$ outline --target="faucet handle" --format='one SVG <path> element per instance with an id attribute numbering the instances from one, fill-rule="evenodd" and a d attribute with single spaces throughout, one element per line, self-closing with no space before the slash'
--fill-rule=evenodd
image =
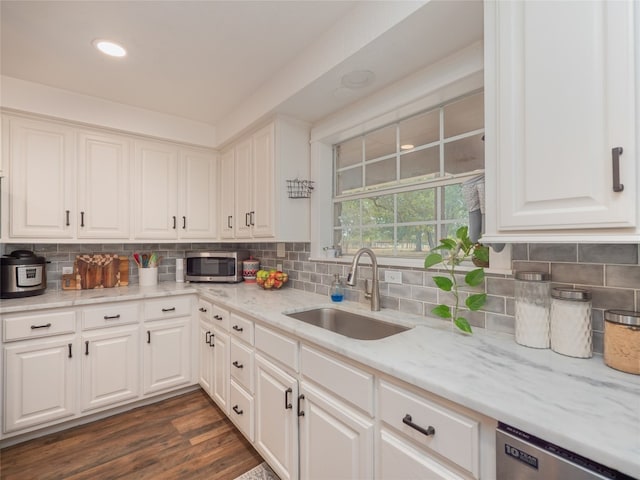
<path id="1" fill-rule="evenodd" d="M 372 291 L 369 288 L 369 283 L 368 279 L 365 279 L 365 288 L 364 295 L 365 299 L 370 299 L 372 295 Z"/>

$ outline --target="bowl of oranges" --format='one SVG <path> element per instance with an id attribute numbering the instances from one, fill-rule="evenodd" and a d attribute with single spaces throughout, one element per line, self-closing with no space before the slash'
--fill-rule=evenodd
<path id="1" fill-rule="evenodd" d="M 273 269 L 271 270 L 258 270 L 256 274 L 256 283 L 262 288 L 266 290 L 276 289 L 280 289 L 288 280 L 288 274 L 278 270 Z"/>

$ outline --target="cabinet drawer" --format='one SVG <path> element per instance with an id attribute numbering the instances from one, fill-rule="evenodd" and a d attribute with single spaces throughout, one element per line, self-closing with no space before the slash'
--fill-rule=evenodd
<path id="1" fill-rule="evenodd" d="M 230 369 L 231 377 L 233 378 L 250 392 L 253 393 L 254 363 L 254 354 L 253 349 L 243 344 L 234 338 L 231 338 L 230 357 Z"/>
<path id="2" fill-rule="evenodd" d="M 230 386 L 230 408 L 229 413 L 230 417 L 241 431 L 242 431 L 249 440 L 253 442 L 254 438 L 254 401 L 253 396 L 249 394 L 240 386 L 231 379 Z"/>
<path id="3" fill-rule="evenodd" d="M 197 307 L 198 311 L 199 318 L 207 322 L 211 320 L 213 314 L 212 312 L 213 308 L 211 303 L 203 299 L 199 299 Z"/>
<path id="4" fill-rule="evenodd" d="M 451 410 L 447 408 L 387 382 L 381 380 L 379 391 L 379 412 L 381 420 L 393 428 L 410 437 L 421 446 L 427 448 L 466 470 L 478 479 L 479 473 L 479 422 Z M 431 435 L 426 435 L 403 421 L 406 418 L 412 424 L 425 430 L 432 426 L 435 432 Z"/>
<path id="5" fill-rule="evenodd" d="M 191 315 L 191 297 L 183 296 L 178 296 L 151 300 L 147 300 L 144 305 L 144 320 L 152 320 L 184 316 Z"/>
<path id="6" fill-rule="evenodd" d="M 229 331 L 230 314 L 229 311 L 218 306 L 214 305 L 212 307 L 213 313 L 212 317 L 215 325 L 219 327 L 224 329 L 225 331 Z"/>
<path id="7" fill-rule="evenodd" d="M 85 330 L 139 322 L 139 314 L 138 303 L 115 303 L 107 305 L 101 305 L 97 307 L 83 309 L 82 314 L 82 328 Z"/>
<path id="8" fill-rule="evenodd" d="M 298 342 L 290 338 L 258 325 L 255 328 L 255 347 L 278 361 L 284 366 L 298 372 L 299 370 L 298 352 L 297 348 Z"/>
<path id="9" fill-rule="evenodd" d="M 76 326 L 76 311 L 65 310 L 54 312 L 50 311 L 25 315 L 18 315 L 12 316 L 8 315 L 3 318 L 3 340 L 6 342 L 17 340 L 42 337 L 75 332 Z"/>
<path id="10" fill-rule="evenodd" d="M 353 366 L 342 361 L 314 350 L 306 346 L 301 347 L 301 373 L 318 384 L 336 394 L 369 414 L 373 416 L 373 376 Z"/>
<path id="11" fill-rule="evenodd" d="M 252 321 L 238 315 L 234 313 L 230 313 L 230 330 L 231 334 L 241 339 L 250 345 L 254 345 L 254 325 Z"/>

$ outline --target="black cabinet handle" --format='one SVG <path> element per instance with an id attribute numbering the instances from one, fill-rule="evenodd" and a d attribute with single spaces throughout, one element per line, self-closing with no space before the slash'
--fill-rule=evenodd
<path id="1" fill-rule="evenodd" d="M 245 226 L 250 227 L 250 212 L 246 212 L 245 215 Z"/>
<path id="2" fill-rule="evenodd" d="M 289 394 L 293 393 L 292 392 L 292 388 L 287 388 L 285 391 L 285 409 L 292 409 L 293 406 L 292 405 L 289 400 Z"/>
<path id="3" fill-rule="evenodd" d="M 176 229 L 176 224 L 177 218 L 176 216 L 172 216 L 173 222 L 173 227 L 171 228 Z"/>
<path id="4" fill-rule="evenodd" d="M 169 312 L 174 311 L 177 309 L 174 307 L 170 307 L 172 308 L 164 308 L 163 307 L 162 312 Z"/>
<path id="5" fill-rule="evenodd" d="M 211 333 L 210 331 L 207 331 L 205 335 L 205 343 L 209 344 L 210 343 L 210 339 Z"/>
<path id="6" fill-rule="evenodd" d="M 214 315 L 214 317 L 213 318 L 217 320 L 221 321 L 223 320 L 222 316 L 218 315 Z"/>
<path id="7" fill-rule="evenodd" d="M 209 339 L 209 343 L 208 341 L 210 347 L 215 347 L 215 343 L 213 343 L 213 341 L 215 336 L 212 332 Z"/>
<path id="8" fill-rule="evenodd" d="M 89 341 L 85 341 L 85 355 L 89 355 Z"/>
<path id="9" fill-rule="evenodd" d="M 238 405 L 234 405 L 232 408 L 235 413 L 239 415 L 241 415 L 243 414 L 243 410 L 239 409 L 239 407 Z"/>
<path id="10" fill-rule="evenodd" d="M 250 214 L 250 225 L 253 226 L 255 225 L 254 220 L 255 211 L 251 211 Z"/>
<path id="11" fill-rule="evenodd" d="M 70 226 L 70 211 L 68 210 L 66 210 L 66 226 Z"/>
<path id="12" fill-rule="evenodd" d="M 72 343 L 69 343 L 68 346 L 68 358 L 72 358 Z"/>
<path id="13" fill-rule="evenodd" d="M 120 314 L 115 314 L 117 315 L 109 316 L 106 315 L 103 317 L 105 320 L 118 319 L 120 318 Z"/>
<path id="14" fill-rule="evenodd" d="M 52 326 L 51 322 L 43 325 L 31 325 L 31 328 L 32 330 L 44 328 L 48 328 Z"/>
<path id="15" fill-rule="evenodd" d="M 200 307 L 199 310 L 200 312 L 205 313 L 207 312 L 207 309 L 203 307 Z"/>
<path id="16" fill-rule="evenodd" d="M 231 222 L 232 216 L 230 216 L 232 215 L 228 216 L 228 220 L 227 225 L 228 223 L 228 228 L 231 229 L 233 228 Z"/>
<path id="17" fill-rule="evenodd" d="M 149 331 L 147 331 L 147 343 L 150 344 L 151 342 L 151 332 Z"/>
<path id="18" fill-rule="evenodd" d="M 301 409 L 301 401 L 305 399 L 305 398 L 304 394 L 300 394 L 298 397 L 297 414 L 298 417 L 304 416 L 305 414 L 306 413 L 302 410 Z"/>
<path id="19" fill-rule="evenodd" d="M 436 434 L 434 426 L 429 426 L 425 429 L 422 427 L 412 422 L 412 418 L 410 414 L 406 414 L 402 421 L 405 424 L 427 436 L 432 436 Z"/>
<path id="20" fill-rule="evenodd" d="M 622 192 L 624 188 L 624 185 L 620 183 L 620 175 L 619 158 L 623 151 L 623 147 L 616 147 L 612 149 L 613 185 L 613 192 Z"/>
<path id="21" fill-rule="evenodd" d="M 239 325 L 235 325 L 231 328 L 234 328 L 232 329 L 238 332 L 242 332 L 243 330 L 243 328 L 238 326 Z"/>
<path id="22" fill-rule="evenodd" d="M 81 222 L 80 226 L 82 227 L 86 226 L 84 224 L 84 213 L 85 215 L 84 211 L 79 212 L 81 213 Z"/>
<path id="23" fill-rule="evenodd" d="M 243 364 L 241 364 L 237 361 L 235 361 L 231 364 L 234 366 L 239 369 L 242 369 L 243 368 Z"/>
<path id="24" fill-rule="evenodd" d="M 183 220 L 183 224 L 182 228 L 185 229 L 186 229 L 186 216 L 183 216 L 182 218 Z"/>

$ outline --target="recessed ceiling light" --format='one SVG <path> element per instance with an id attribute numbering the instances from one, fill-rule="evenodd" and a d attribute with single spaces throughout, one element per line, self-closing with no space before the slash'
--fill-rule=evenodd
<path id="1" fill-rule="evenodd" d="M 104 54 L 115 57 L 124 57 L 127 53 L 125 49 L 121 46 L 113 42 L 105 40 L 94 40 L 93 45 Z"/>
<path id="2" fill-rule="evenodd" d="M 400 146 L 401 150 L 409 150 L 414 148 L 414 145 L 412 144 L 405 144 Z"/>
<path id="3" fill-rule="evenodd" d="M 352 89 L 356 89 L 363 88 L 374 82 L 375 76 L 374 72 L 367 70 L 356 70 L 358 71 L 353 71 L 342 76 L 341 83 L 344 87 Z"/>

